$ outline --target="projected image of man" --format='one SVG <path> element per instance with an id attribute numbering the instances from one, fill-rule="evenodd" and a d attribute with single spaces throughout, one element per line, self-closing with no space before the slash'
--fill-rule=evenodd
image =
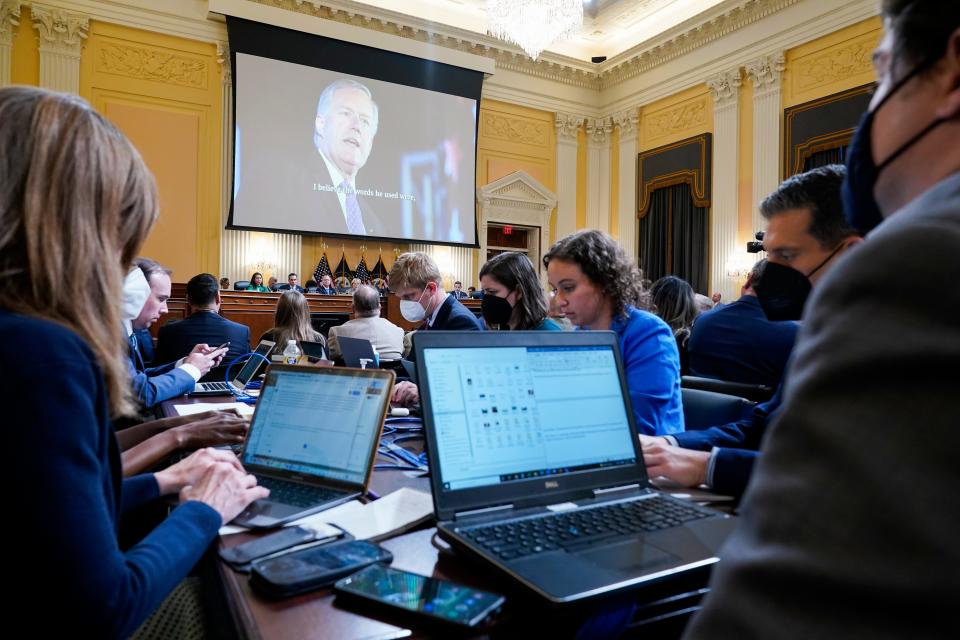
<path id="1" fill-rule="evenodd" d="M 363 197 L 364 186 L 357 186 L 357 174 L 367 162 L 378 127 L 378 108 L 369 89 L 360 83 L 343 77 L 328 85 L 322 92 L 318 101 L 315 124 L 314 142 L 325 167 L 327 176 L 319 175 L 315 188 L 321 197 L 320 213 L 322 217 L 321 228 L 332 233 L 345 233 L 363 235 L 384 235 L 384 229 L 368 198 Z"/>

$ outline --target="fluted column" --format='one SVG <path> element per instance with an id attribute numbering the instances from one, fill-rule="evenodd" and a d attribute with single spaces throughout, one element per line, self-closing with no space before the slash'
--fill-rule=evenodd
<path id="1" fill-rule="evenodd" d="M 613 124 L 611 118 L 590 118 L 587 122 L 587 172 L 586 176 L 587 192 L 586 228 L 608 231 L 610 223 L 610 136 L 613 130 Z"/>
<path id="2" fill-rule="evenodd" d="M 556 181 L 558 202 L 557 209 L 556 240 L 574 232 L 576 228 L 577 139 L 580 127 L 583 125 L 585 118 L 567 114 L 557 113 L 555 117 L 557 148 Z"/>
<path id="3" fill-rule="evenodd" d="M 753 168 L 751 209 L 752 211 L 753 231 L 764 229 L 764 225 L 758 206 L 760 201 L 776 189 L 780 180 L 780 156 L 781 98 L 782 74 L 785 64 L 783 52 L 764 56 L 747 64 L 746 69 L 753 87 Z"/>
<path id="4" fill-rule="evenodd" d="M 21 0 L 0 0 L 0 87 L 11 85 L 12 48 L 13 38 L 19 23 L 21 8 Z"/>
<path id="5" fill-rule="evenodd" d="M 34 28 L 38 30 L 39 38 L 39 86 L 60 92 L 79 93 L 80 57 L 83 39 L 86 39 L 89 28 L 89 17 L 35 3 L 31 7 L 31 14 Z"/>
<path id="6" fill-rule="evenodd" d="M 618 220 L 617 229 L 610 229 L 631 257 L 637 258 L 637 137 L 639 121 L 639 110 L 635 107 L 613 114 L 612 123 L 619 133 L 618 209 Z"/>
<path id="7" fill-rule="evenodd" d="M 712 199 L 710 233 L 710 293 L 721 292 L 725 300 L 735 299 L 735 283 L 733 278 L 727 275 L 736 248 L 738 221 L 738 188 L 737 179 L 739 132 L 738 98 L 741 80 L 739 67 L 721 73 L 707 81 L 714 103 L 714 122 L 712 172 Z"/>

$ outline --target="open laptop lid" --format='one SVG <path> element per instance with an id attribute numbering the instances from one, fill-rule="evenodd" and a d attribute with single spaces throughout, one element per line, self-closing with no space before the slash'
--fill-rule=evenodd
<path id="1" fill-rule="evenodd" d="M 272 341 L 262 340 L 258 345 L 254 352 L 268 360 L 255 356 L 249 357 L 246 362 L 237 373 L 235 377 L 231 382 L 238 389 L 242 390 L 253 377 L 263 364 L 269 360 L 269 355 L 276 343 Z"/>
<path id="2" fill-rule="evenodd" d="M 371 361 L 370 367 L 374 358 L 373 348 L 370 341 L 365 339 L 342 336 L 338 336 L 337 339 L 344 362 L 349 367 L 361 367 L 360 359 L 366 359 Z"/>
<path id="3" fill-rule="evenodd" d="M 439 520 L 450 520 L 455 513 L 510 503 L 518 507 L 557 503 L 592 496 L 592 490 L 636 483 L 647 487 L 647 477 L 625 380 L 616 333 L 603 331 L 563 332 L 428 332 L 418 332 L 415 342 L 420 397 L 425 428 L 435 508 Z"/>
<path id="4" fill-rule="evenodd" d="M 301 481 L 322 480 L 326 483 L 357 490 L 365 489 L 369 482 L 384 421 L 387 413 L 394 379 L 393 371 L 292 365 L 272 365 L 267 371 L 241 459 L 248 471 Z"/>

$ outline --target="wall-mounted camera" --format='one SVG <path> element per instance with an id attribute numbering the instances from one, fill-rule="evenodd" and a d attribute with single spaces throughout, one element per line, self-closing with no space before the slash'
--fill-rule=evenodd
<path id="1" fill-rule="evenodd" d="M 757 231 L 755 234 L 755 241 L 747 241 L 747 253 L 758 253 L 764 250 L 763 243 L 764 231 Z"/>

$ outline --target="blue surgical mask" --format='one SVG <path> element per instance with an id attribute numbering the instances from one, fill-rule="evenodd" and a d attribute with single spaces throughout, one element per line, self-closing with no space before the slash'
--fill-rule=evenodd
<path id="1" fill-rule="evenodd" d="M 944 117 L 938 118 L 904 143 L 888 157 L 876 165 L 873 160 L 871 135 L 875 115 L 885 103 L 913 77 L 936 61 L 931 59 L 918 65 L 899 81 L 894 86 L 873 110 L 864 113 L 847 153 L 847 171 L 842 190 L 842 199 L 848 223 L 863 236 L 883 221 L 883 215 L 874 196 L 874 190 L 880 174 L 886 168 L 895 160 L 934 128 L 948 119 Z"/>

